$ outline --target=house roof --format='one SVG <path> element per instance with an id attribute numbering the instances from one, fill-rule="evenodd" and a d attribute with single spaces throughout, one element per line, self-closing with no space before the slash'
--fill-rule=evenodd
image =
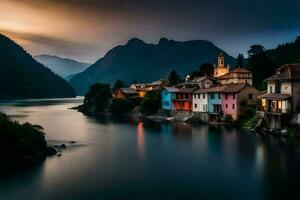
<path id="1" fill-rule="evenodd" d="M 224 90 L 226 86 L 224 85 L 220 85 L 216 86 L 213 87 L 209 88 L 208 89 L 208 93 L 223 92 L 223 90 Z"/>
<path id="2" fill-rule="evenodd" d="M 237 93 L 247 86 L 248 86 L 252 87 L 248 84 L 246 83 L 236 83 L 227 85 L 226 86 L 223 91 L 225 93 Z"/>
<path id="3" fill-rule="evenodd" d="M 199 93 L 203 94 L 204 93 L 208 93 L 209 88 L 208 90 L 208 88 L 204 88 L 202 89 L 198 89 L 193 92 L 194 93 Z"/>
<path id="4" fill-rule="evenodd" d="M 276 69 L 276 74 L 273 75 L 266 79 L 264 80 L 268 82 L 268 81 L 283 80 L 300 80 L 300 64 L 286 64 L 280 67 L 281 68 Z"/>
<path id="5" fill-rule="evenodd" d="M 218 77 L 218 79 L 227 79 L 232 78 L 232 74 L 238 74 L 236 73 L 241 74 L 251 74 L 253 73 L 248 70 L 244 68 L 238 67 L 236 68 L 232 71 L 228 73 Z"/>
<path id="6" fill-rule="evenodd" d="M 194 90 L 195 92 L 195 88 L 179 88 L 177 93 L 193 93 Z"/>
<path id="7" fill-rule="evenodd" d="M 192 85 L 201 83 L 203 81 L 208 79 L 213 81 L 215 79 L 214 77 L 206 76 L 202 76 L 200 77 L 196 77 L 193 79 L 189 81 L 184 82 L 177 85 L 187 85 L 191 84 Z"/>
<path id="8" fill-rule="evenodd" d="M 137 94 L 138 93 L 135 89 L 129 88 L 120 88 L 121 91 L 126 94 Z"/>
<path id="9" fill-rule="evenodd" d="M 164 89 L 171 93 L 174 93 L 179 91 L 179 89 L 174 87 L 164 87 Z"/>
<path id="10" fill-rule="evenodd" d="M 279 100 L 284 100 L 292 97 L 290 96 L 292 95 L 286 94 L 282 94 L 278 93 L 280 94 L 272 93 L 269 93 L 262 95 L 257 98 L 264 99 L 272 99 L 270 100 L 274 99 Z"/>

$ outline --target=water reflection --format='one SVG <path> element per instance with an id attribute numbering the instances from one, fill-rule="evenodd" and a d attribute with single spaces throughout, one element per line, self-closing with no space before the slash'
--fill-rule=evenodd
<path id="1" fill-rule="evenodd" d="M 74 140 L 88 145 L 81 148 L 66 151 L 61 158 L 54 157 L 46 160 L 44 164 L 38 168 L 3 179 L 0 178 L 0 199 L 18 199 L 30 195 L 31 199 L 113 199 L 135 198 L 142 199 L 178 199 L 256 199 L 284 197 L 297 193 L 300 164 L 300 148 L 285 139 L 268 136 L 257 136 L 241 130 L 230 127 L 216 127 L 204 125 L 181 123 L 158 123 L 136 119 L 120 118 L 116 119 L 88 117 L 68 108 L 78 105 L 75 101 L 59 100 L 53 101 L 47 100 L 42 102 L 34 101 L 0 103 L 0 111 L 5 111 L 14 119 L 42 125 L 47 133 L 47 139 L 68 141 Z"/>

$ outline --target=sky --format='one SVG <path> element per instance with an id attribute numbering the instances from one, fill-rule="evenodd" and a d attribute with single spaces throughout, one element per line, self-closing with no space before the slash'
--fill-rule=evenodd
<path id="1" fill-rule="evenodd" d="M 294 0 L 0 0 L 0 32 L 8 36 L 24 47 L 27 51 L 34 55 L 41 54 L 48 54 L 71 58 L 86 62 L 93 63 L 101 57 L 109 50 L 117 45 L 124 44 L 133 37 L 137 37 L 149 43 L 157 43 L 161 37 L 181 41 L 202 39 L 210 41 L 231 55 L 236 57 L 240 53 L 246 54 L 251 44 L 261 44 L 267 48 L 273 48 L 280 44 L 294 40 L 300 33 L 300 0 Z"/>

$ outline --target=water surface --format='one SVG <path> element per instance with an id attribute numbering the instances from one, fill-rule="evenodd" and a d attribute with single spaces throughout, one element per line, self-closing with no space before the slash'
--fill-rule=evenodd
<path id="1" fill-rule="evenodd" d="M 39 166 L 4 177 L 0 177 L 0 199 L 100 199 L 271 199 L 288 196 L 297 193 L 299 183 L 300 149 L 296 141 L 288 141 L 283 138 L 257 136 L 242 130 L 231 128 L 217 128 L 204 125 L 193 125 L 185 123 L 157 123 L 141 121 L 136 119 L 126 120 L 97 119 L 85 116 L 78 112 L 68 109 L 81 103 L 82 99 L 56 99 L 52 100 L 35 100 L 0 102 L 0 112 L 5 112 L 17 121 L 43 125 L 47 134 L 46 137 L 49 142 L 68 142 L 73 140 L 77 142 L 78 147 L 68 149 L 62 153 L 62 157 L 51 157 Z"/>

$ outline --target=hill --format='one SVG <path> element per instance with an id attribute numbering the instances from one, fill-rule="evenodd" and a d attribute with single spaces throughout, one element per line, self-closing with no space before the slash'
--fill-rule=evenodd
<path id="1" fill-rule="evenodd" d="M 216 59 L 219 53 L 224 52 L 226 61 L 232 66 L 235 66 L 235 59 L 227 54 L 212 43 L 204 40 L 199 40 L 180 42 L 163 38 L 160 40 L 158 44 L 148 44 L 141 40 L 136 38 L 133 38 L 127 42 L 127 44 L 115 47 L 109 51 L 106 55 L 84 71 L 71 78 L 69 82 L 77 92 L 79 94 L 85 94 L 89 86 L 96 82 L 110 83 L 111 84 L 119 79 L 128 84 L 135 80 L 140 81 L 151 81 L 162 78 L 167 78 L 170 72 L 174 69 L 181 75 L 185 75 L 198 68 L 203 63 L 216 63 Z"/>
<path id="2" fill-rule="evenodd" d="M 84 71 L 85 69 L 91 65 L 91 64 L 80 62 L 77 61 L 72 59 L 63 58 L 56 56 L 47 55 L 43 54 L 44 55 L 38 55 L 33 57 L 39 62 L 46 66 L 50 69 L 55 73 L 66 79 L 66 77 Z"/>
<path id="3" fill-rule="evenodd" d="M 0 98 L 48 98 L 69 97 L 73 97 L 76 95 L 74 90 L 72 88 L 66 81 L 38 62 L 28 53 L 20 46 L 6 36 L 0 34 Z"/>

